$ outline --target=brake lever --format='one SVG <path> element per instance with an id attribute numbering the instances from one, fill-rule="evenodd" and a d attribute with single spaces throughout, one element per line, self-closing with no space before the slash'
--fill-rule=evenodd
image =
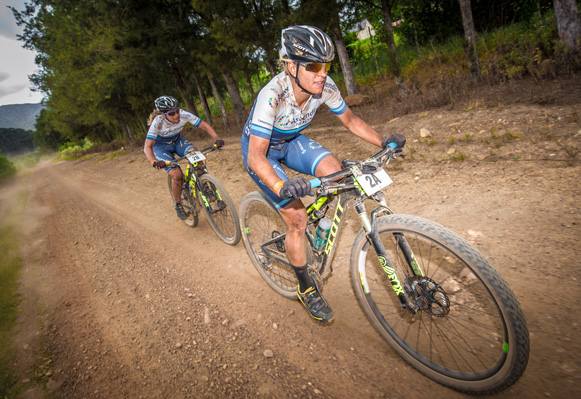
<path id="1" fill-rule="evenodd" d="M 382 167 L 383 167 L 383 163 L 376 161 L 370 161 L 361 165 L 361 171 L 366 174 L 373 173 Z"/>

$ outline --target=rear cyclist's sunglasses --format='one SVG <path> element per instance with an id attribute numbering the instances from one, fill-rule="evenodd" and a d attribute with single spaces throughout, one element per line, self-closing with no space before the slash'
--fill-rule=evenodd
<path id="1" fill-rule="evenodd" d="M 311 63 L 301 63 L 301 65 L 303 65 L 307 71 L 316 73 L 320 72 L 322 68 L 325 68 L 326 73 L 327 72 L 329 71 L 331 67 L 331 63 L 317 63 L 313 62 Z"/>
<path id="2" fill-rule="evenodd" d="M 178 113 L 179 113 L 180 109 L 181 108 L 179 108 L 175 109 L 175 110 L 164 113 L 165 115 L 169 116 L 173 116 Z"/>

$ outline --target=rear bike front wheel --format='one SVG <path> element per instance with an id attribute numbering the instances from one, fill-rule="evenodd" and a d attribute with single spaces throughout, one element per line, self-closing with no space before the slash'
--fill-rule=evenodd
<path id="1" fill-rule="evenodd" d="M 185 224 L 190 227 L 195 227 L 198 223 L 198 216 L 197 212 L 195 199 L 194 199 L 191 187 L 187 184 L 182 184 L 182 190 L 181 197 L 180 201 L 176 201 L 173 193 L 172 186 L 172 177 L 168 174 L 167 178 L 169 191 L 171 196 L 174 203 L 181 202 L 182 206 L 183 206 L 186 213 L 187 217 L 184 221 Z"/>
<path id="2" fill-rule="evenodd" d="M 435 381 L 464 392 L 483 394 L 490 394 L 507 388 L 516 382 L 525 370 L 529 354 L 529 335 L 524 315 L 514 294 L 502 276 L 476 248 L 451 231 L 431 221 L 408 215 L 390 215 L 377 219 L 376 228 L 387 253 L 388 262 L 380 263 L 363 230 L 356 236 L 351 255 L 351 276 L 356 295 L 364 311 L 373 325 L 388 344 L 411 365 Z M 405 295 L 410 303 L 418 307 L 415 315 L 403 308 L 394 291 L 393 286 Z M 401 283 L 400 288 L 393 278 L 394 272 Z"/>
<path id="3" fill-rule="evenodd" d="M 199 176 L 199 183 L 204 195 L 198 195 L 202 209 L 210 225 L 221 240 L 230 245 L 236 245 L 239 241 L 241 236 L 238 213 L 233 201 L 225 188 L 219 180 L 213 175 L 207 173 Z"/>

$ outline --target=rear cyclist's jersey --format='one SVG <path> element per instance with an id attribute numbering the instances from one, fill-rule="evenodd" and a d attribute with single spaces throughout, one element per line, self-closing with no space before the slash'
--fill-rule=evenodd
<path id="1" fill-rule="evenodd" d="M 343 114 L 348 108 L 342 97 L 338 88 L 331 78 L 327 77 L 323 91 L 320 95 L 311 96 L 301 111 L 301 109 L 296 102 L 291 82 L 291 77 L 282 72 L 276 76 L 260 91 L 244 128 L 242 138 L 242 150 L 247 151 L 250 135 L 270 140 L 270 145 L 275 145 L 290 141 L 299 136 L 304 129 L 310 124 L 317 110 L 321 104 L 325 103 L 334 114 L 339 115 Z"/>
<path id="2" fill-rule="evenodd" d="M 180 121 L 177 123 L 170 123 L 162 114 L 155 117 L 148 131 L 146 138 L 152 140 L 156 141 L 156 144 L 169 144 L 174 142 L 180 134 L 184 126 L 188 122 L 197 127 L 201 124 L 202 120 L 191 113 L 180 109 Z"/>

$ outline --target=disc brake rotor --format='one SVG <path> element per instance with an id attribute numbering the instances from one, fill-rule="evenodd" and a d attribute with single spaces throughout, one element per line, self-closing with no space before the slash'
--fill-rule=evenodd
<path id="1" fill-rule="evenodd" d="M 411 288 L 410 298 L 415 304 L 419 306 L 420 310 L 430 312 L 433 316 L 442 317 L 448 314 L 450 310 L 450 301 L 444 289 L 433 280 L 424 276 L 415 276 L 408 280 L 409 287 Z"/>

